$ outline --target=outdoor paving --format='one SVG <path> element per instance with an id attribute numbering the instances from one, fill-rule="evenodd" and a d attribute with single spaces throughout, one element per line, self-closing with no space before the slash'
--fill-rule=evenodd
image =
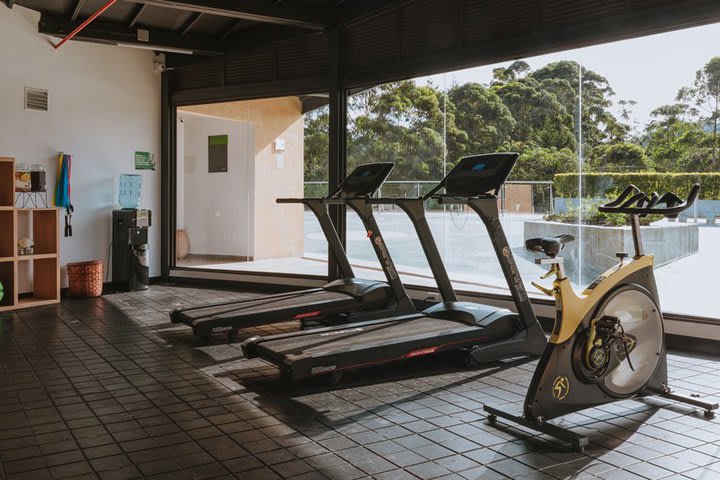
<path id="1" fill-rule="evenodd" d="M 169 324 L 167 313 L 176 306 L 245 298 L 252 294 L 155 285 L 145 292 L 111 295 L 96 299 L 64 301 L 61 305 L 2 315 L 0 326 L 0 479 L 89 478 L 151 478 L 344 479 L 365 478 L 546 479 L 601 478 L 605 479 L 720 478 L 720 419 L 707 420 L 691 408 L 655 399 L 618 402 L 564 417 L 560 423 L 592 437 L 586 453 L 575 453 L 547 437 L 500 423 L 498 428 L 488 425 L 481 406 L 485 403 L 518 410 L 536 362 L 513 361 L 472 369 L 460 366 L 453 357 L 419 358 L 402 365 L 379 367 L 356 372 L 334 388 L 317 383 L 281 384 L 274 368 L 259 360 L 244 360 L 238 343 L 228 345 L 221 335 L 205 346 L 186 327 Z M 720 398 L 720 359 L 670 354 L 669 372 L 675 389 Z M 298 328 L 294 322 L 241 332 L 241 337 Z"/>
<path id="2" fill-rule="evenodd" d="M 459 290 L 499 293 L 506 291 L 507 287 L 486 231 L 476 214 L 428 212 L 428 220 L 454 286 Z M 699 225 L 699 249 L 697 253 L 656 269 L 656 277 L 664 311 L 668 312 L 715 318 L 720 318 L 720 310 L 715 299 L 720 278 L 720 248 L 713 247 L 720 244 L 720 225 L 705 225 L 702 221 Z M 387 210 L 376 215 L 390 252 L 404 282 L 409 284 L 434 287 L 435 284 L 413 227 L 404 213 Z M 327 269 L 326 263 L 319 261 L 327 258 L 327 243 L 314 216 L 306 211 L 304 258 L 286 258 L 266 259 L 252 262 L 218 263 L 202 267 L 226 270 L 326 275 Z M 348 213 L 348 254 L 358 277 L 384 280 L 383 274 L 358 216 Z M 538 294 L 529 284 L 535 280 L 546 271 L 520 255 L 524 249 L 523 222 L 542 219 L 542 214 L 505 213 L 501 219 L 509 244 L 516 253 L 516 260 L 527 289 L 533 294 Z M 611 257 L 616 252 L 608 252 Z"/>

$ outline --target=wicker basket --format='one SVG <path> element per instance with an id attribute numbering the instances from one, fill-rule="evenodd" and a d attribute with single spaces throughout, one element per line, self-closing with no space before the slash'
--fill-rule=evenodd
<path id="1" fill-rule="evenodd" d="M 67 264 L 67 268 L 69 283 L 69 292 L 72 297 L 96 297 L 101 296 L 103 288 L 103 260 L 92 261 L 71 263 Z"/>

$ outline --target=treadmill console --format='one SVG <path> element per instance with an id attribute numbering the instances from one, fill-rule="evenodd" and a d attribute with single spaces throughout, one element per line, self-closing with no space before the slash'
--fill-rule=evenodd
<path id="1" fill-rule="evenodd" d="M 380 163 L 364 164 L 356 167 L 339 187 L 331 196 L 332 197 L 347 199 L 362 197 L 370 197 L 381 187 L 393 168 L 395 164 L 389 163 Z"/>
<path id="2" fill-rule="evenodd" d="M 513 152 L 503 152 L 463 157 L 445 177 L 437 189 L 444 187 L 446 191 L 446 195 L 460 197 L 475 197 L 491 193 L 496 195 L 509 176 L 520 154 Z"/>

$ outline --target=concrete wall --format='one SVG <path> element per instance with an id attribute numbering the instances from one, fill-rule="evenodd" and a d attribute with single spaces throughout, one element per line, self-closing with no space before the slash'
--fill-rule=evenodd
<path id="1" fill-rule="evenodd" d="M 576 240 L 565 245 L 561 255 L 564 259 L 564 265 L 569 277 L 574 281 L 578 281 L 579 264 L 578 248 L 582 248 L 582 275 L 581 284 L 587 284 L 604 272 L 618 263 L 616 252 L 627 252 L 632 259 L 634 252 L 631 227 L 610 227 L 582 225 L 582 235 L 579 225 L 542 221 L 526 221 L 524 225 L 524 239 L 553 237 L 563 234 L 572 234 Z M 657 268 L 698 252 L 699 246 L 699 233 L 697 224 L 665 224 L 661 225 L 650 225 L 641 227 L 642 242 L 645 253 L 653 254 L 655 268 Z M 533 261 L 538 256 L 522 248 L 516 252 L 523 257 Z"/>
<path id="2" fill-rule="evenodd" d="M 154 153 L 158 161 L 160 152 L 160 75 L 152 71 L 153 54 L 149 51 L 71 41 L 58 50 L 54 50 L 47 37 L 36 32 L 40 14 L 18 6 L 11 9 L 2 6 L 0 10 L 0 101 L 0 155 L 15 157 L 18 163 L 41 163 L 47 168 L 49 185 L 54 185 L 57 167 L 56 156 L 59 150 L 73 155 L 72 196 L 75 212 L 72 220 L 74 237 L 60 239 L 61 263 L 99 259 L 106 261 L 111 235 L 111 210 L 117 206 L 118 176 L 123 173 L 143 173 L 143 207 L 153 210 L 153 226 L 150 231 L 150 275 L 160 275 L 160 170 L 134 172 L 134 151 L 146 151 Z M 24 90 L 25 86 L 49 90 L 49 112 L 24 111 Z M 68 285 L 63 272 L 63 286 Z"/>
<path id="3" fill-rule="evenodd" d="M 253 126 L 255 134 L 254 151 L 253 201 L 254 233 L 254 259 L 259 259 L 302 255 L 303 249 L 303 210 L 301 205 L 277 205 L 274 200 L 279 197 L 299 197 L 303 196 L 304 154 L 304 129 L 301 103 L 297 97 L 277 98 L 183 107 L 183 111 L 191 112 L 243 121 Z M 274 147 L 277 139 L 284 140 L 285 150 L 281 152 Z"/>
<path id="4" fill-rule="evenodd" d="M 178 228 L 184 228 L 188 237 L 191 254 L 229 255 L 252 258 L 254 238 L 253 227 L 253 184 L 254 128 L 246 122 L 183 113 L 178 114 L 182 124 L 182 132 L 178 132 L 178 171 L 183 173 L 178 178 L 178 212 L 182 212 L 182 224 L 178 221 Z M 208 137 L 214 135 L 228 135 L 228 172 L 208 173 Z"/>

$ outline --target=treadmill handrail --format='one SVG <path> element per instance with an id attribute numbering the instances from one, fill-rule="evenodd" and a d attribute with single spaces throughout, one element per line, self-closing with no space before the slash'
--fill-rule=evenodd
<path id="1" fill-rule="evenodd" d="M 431 270 L 441 296 L 444 302 L 454 302 L 458 300 L 450 279 L 427 220 L 423 204 L 425 200 L 423 197 L 399 197 L 395 198 L 370 198 L 366 199 L 366 203 L 371 205 L 375 204 L 396 205 L 408 215 L 415 230 L 429 266 Z"/>
<path id="2" fill-rule="evenodd" d="M 494 198 L 498 198 L 493 194 L 487 194 L 487 195 L 467 197 L 464 197 L 452 195 L 432 195 L 430 198 L 437 200 L 439 204 L 444 204 L 448 205 L 455 204 L 467 204 L 473 200 L 479 199 Z"/>
<path id="3" fill-rule="evenodd" d="M 368 197 L 359 197 L 355 199 L 344 198 L 324 197 L 309 197 L 305 198 L 277 198 L 275 203 L 282 204 L 306 204 L 310 202 L 317 202 L 321 203 L 325 205 L 347 205 L 348 201 L 353 200 L 372 200 Z"/>

